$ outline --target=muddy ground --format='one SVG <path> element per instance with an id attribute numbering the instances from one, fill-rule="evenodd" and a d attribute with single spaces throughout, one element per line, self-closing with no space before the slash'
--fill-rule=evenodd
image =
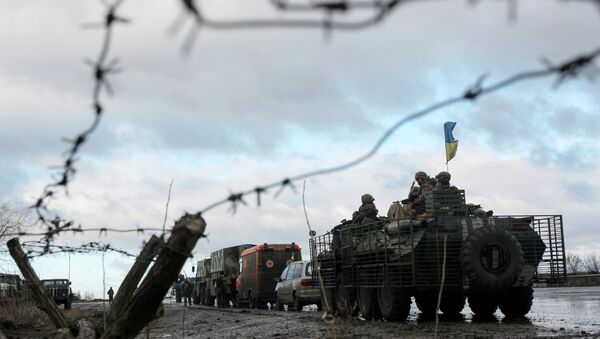
<path id="1" fill-rule="evenodd" d="M 362 321 L 356 318 L 349 320 L 340 320 L 333 324 L 327 324 L 321 318 L 321 313 L 317 312 L 315 307 L 305 307 L 303 312 L 299 312 L 250 309 L 217 309 L 213 307 L 195 306 L 186 308 L 179 304 L 166 304 L 165 315 L 150 326 L 150 337 L 155 338 L 321 338 L 327 337 L 356 338 L 434 337 L 435 321 L 421 319 L 418 310 L 413 303 L 410 316 L 407 321 L 396 323 L 381 321 Z M 459 321 L 448 321 L 441 319 L 438 331 L 440 337 L 497 338 L 563 337 L 567 338 L 590 337 L 600 337 L 600 287 L 589 288 L 556 288 L 536 289 L 532 310 L 526 318 L 518 321 L 506 321 L 498 311 L 495 318 L 484 321 L 475 321 L 467 305 L 463 311 L 464 318 Z"/>
<path id="2" fill-rule="evenodd" d="M 301 312 L 249 309 L 220 309 L 213 307 L 197 306 L 187 307 L 174 303 L 172 299 L 165 299 L 165 315 L 151 324 L 148 331 L 150 338 L 350 338 L 396 338 L 400 337 L 423 338 L 433 337 L 435 333 L 435 322 L 420 318 L 418 310 L 413 303 L 410 317 L 405 322 L 365 321 L 356 318 L 349 320 L 338 320 L 332 324 L 324 322 L 314 306 L 308 306 Z M 518 321 L 506 321 L 498 311 L 495 318 L 484 321 L 473 319 L 470 309 L 466 306 L 462 313 L 464 317 L 458 321 L 441 320 L 438 330 L 440 337 L 481 338 L 509 338 L 558 337 L 566 338 L 595 337 L 600 338 L 600 287 L 585 287 L 581 288 L 541 288 L 535 290 L 535 297 L 532 309 L 526 318 Z M 3 330 L 10 337 L 33 338 L 44 338 L 52 331 L 51 325 L 40 328 L 20 328 Z M 91 309 L 102 309 L 102 304 L 78 303 L 67 313 L 82 312 Z M 146 330 L 138 338 L 146 338 Z"/>

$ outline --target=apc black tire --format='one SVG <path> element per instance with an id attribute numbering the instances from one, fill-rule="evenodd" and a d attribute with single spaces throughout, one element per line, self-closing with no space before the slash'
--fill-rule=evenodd
<path id="1" fill-rule="evenodd" d="M 533 288 L 530 286 L 524 286 L 522 287 L 516 287 L 510 288 L 500 301 L 499 304 L 500 309 L 504 315 L 508 318 L 520 318 L 526 315 L 530 310 L 532 305 L 533 299 Z"/>
<path id="2" fill-rule="evenodd" d="M 359 311 L 363 318 L 367 320 L 371 320 L 373 319 L 377 320 L 381 318 L 381 314 L 377 298 L 377 289 L 371 288 L 360 288 L 358 291 L 358 303 Z"/>
<path id="3" fill-rule="evenodd" d="M 216 298 L 217 297 L 212 296 L 208 296 L 207 299 L 207 306 L 212 306 L 210 307 L 214 306 Z"/>
<path id="4" fill-rule="evenodd" d="M 429 293 L 425 292 L 417 293 L 415 295 L 415 302 L 418 308 L 422 315 L 426 319 L 434 319 L 437 309 L 437 295 L 434 290 Z"/>
<path id="5" fill-rule="evenodd" d="M 335 307 L 339 318 L 349 318 L 353 316 L 356 310 L 356 304 L 353 289 L 348 287 L 344 286 L 342 277 L 338 276 L 336 283 L 335 298 Z"/>
<path id="6" fill-rule="evenodd" d="M 512 286 L 518 277 L 524 264 L 523 252 L 521 246 L 516 238 L 510 232 L 498 227 L 482 227 L 469 234 L 465 240 L 461 252 L 461 264 L 464 272 L 470 281 L 471 289 L 486 291 L 501 291 Z M 495 263 L 494 258 L 500 258 Z"/>
<path id="7" fill-rule="evenodd" d="M 193 304 L 197 305 L 200 304 L 200 297 L 198 295 L 194 294 L 192 297 L 192 300 Z"/>
<path id="8" fill-rule="evenodd" d="M 465 305 L 466 301 L 466 297 L 462 291 L 452 291 L 450 292 L 444 292 L 441 303 L 440 309 L 445 316 L 451 318 L 457 318 L 461 317 L 461 313 Z"/>
<path id="9" fill-rule="evenodd" d="M 294 292 L 293 299 L 293 307 L 294 311 L 301 312 L 303 308 L 303 304 L 300 301 L 296 294 Z"/>
<path id="10" fill-rule="evenodd" d="M 392 288 L 386 285 L 385 285 L 377 290 L 377 296 L 380 312 L 383 318 L 388 321 L 404 321 L 408 316 L 410 312 L 411 298 L 410 294 L 400 288 Z"/>
<path id="11" fill-rule="evenodd" d="M 492 295 L 480 294 L 475 295 L 469 295 L 468 300 L 469 306 L 472 311 L 477 317 L 484 318 L 491 318 L 496 311 L 498 307 L 498 302 L 496 297 Z"/>
<path id="12" fill-rule="evenodd" d="M 283 311 L 284 309 L 284 305 L 281 301 L 279 297 L 280 296 L 276 296 L 275 307 L 276 310 Z"/>

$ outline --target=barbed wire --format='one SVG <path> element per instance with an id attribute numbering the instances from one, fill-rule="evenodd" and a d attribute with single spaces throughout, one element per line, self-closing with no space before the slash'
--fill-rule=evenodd
<path id="1" fill-rule="evenodd" d="M 116 23 L 130 23 L 129 19 L 117 15 L 117 9 L 123 4 L 124 0 L 116 0 L 112 3 L 108 3 L 107 0 L 99 0 L 106 8 L 103 23 L 85 24 L 84 28 L 104 27 L 104 33 L 102 45 L 98 56 L 95 61 L 86 59 L 85 63 L 91 66 L 94 83 L 92 94 L 92 102 L 94 117 L 90 125 L 73 139 L 62 139 L 70 145 L 66 152 L 66 157 L 60 171 L 53 182 L 45 186 L 42 193 L 31 207 L 35 210 L 39 222 L 46 226 L 48 231 L 44 233 L 48 244 L 53 235 L 67 229 L 72 230 L 75 221 L 62 219 L 59 215 L 50 213 L 48 204 L 61 188 L 68 194 L 68 186 L 76 172 L 75 163 L 77 159 L 77 155 L 83 144 L 87 142 L 91 134 L 97 129 L 103 114 L 104 108 L 100 95 L 105 91 L 109 96 L 114 93 L 107 76 L 121 71 L 118 67 L 119 59 L 115 58 L 109 59 L 113 28 Z"/>
<path id="2" fill-rule="evenodd" d="M 26 241 L 21 244 L 26 254 L 28 259 L 31 259 L 51 254 L 66 253 L 70 253 L 85 254 L 101 252 L 113 252 L 118 253 L 124 256 L 136 258 L 138 256 L 121 249 L 116 248 L 110 244 L 108 244 L 97 242 L 93 242 L 85 243 L 76 247 L 67 245 L 61 245 L 49 244 L 44 241 Z"/>
<path id="3" fill-rule="evenodd" d="M 405 124 L 461 102 L 471 101 L 522 81 L 556 75 L 555 87 L 559 86 L 566 80 L 577 77 L 589 70 L 592 78 L 599 72 L 593 63 L 600 53 L 600 48 L 589 53 L 580 55 L 557 65 L 544 61 L 545 68 L 517 73 L 488 86 L 483 85 L 486 75 L 481 76 L 473 85 L 459 95 L 439 102 L 404 117 L 388 128 L 366 153 L 352 160 L 339 165 L 300 174 L 248 190 L 230 194 L 224 198 L 211 203 L 197 213 L 203 214 L 221 205 L 230 204 L 229 210 L 235 215 L 240 205 L 246 205 L 245 196 L 256 194 L 257 207 L 261 205 L 261 196 L 271 189 L 278 188 L 274 195 L 275 199 L 287 188 L 296 191 L 294 183 L 300 180 L 341 171 L 351 168 L 373 157 L 390 137 Z M 92 65 L 94 82 L 93 95 L 94 120 L 90 126 L 73 139 L 67 141 L 70 145 L 67 156 L 57 180 L 47 185 L 32 207 L 36 210 L 38 221 L 48 229 L 43 232 L 25 232 L 20 230 L 12 235 L 25 236 L 43 236 L 45 242 L 48 246 L 55 236 L 63 232 L 79 233 L 96 231 L 100 233 L 117 232 L 122 233 L 152 231 L 161 232 L 161 228 L 132 228 L 126 229 L 98 227 L 84 228 L 79 224 L 76 228 L 74 220 L 67 220 L 49 211 L 49 204 L 61 188 L 68 194 L 68 186 L 76 172 L 75 165 L 76 157 L 82 146 L 99 124 L 104 111 L 100 96 L 105 91 L 109 96 L 114 92 L 106 76 L 121 71 L 117 67 L 119 58 L 108 60 L 114 24 L 131 22 L 115 13 L 125 0 L 116 0 L 111 4 L 104 0 L 100 0 L 106 7 L 103 23 L 83 25 L 87 28 L 103 27 L 105 31 L 100 53 L 95 62 L 86 59 L 87 64 Z M 309 11 L 320 11 L 327 14 L 323 20 L 265 19 L 218 21 L 207 18 L 194 0 L 180 0 L 184 8 L 184 14 L 193 17 L 195 27 L 205 27 L 215 29 L 235 29 L 281 27 L 294 28 L 320 28 L 326 31 L 337 29 L 344 30 L 362 29 L 379 23 L 401 4 L 414 0 L 313 1 L 301 4 L 280 0 L 269 0 L 277 10 L 302 12 Z M 331 14 L 366 9 L 374 10 L 374 15 L 358 21 L 335 21 Z M 190 49 L 192 40 L 188 37 L 183 49 Z M 509 5 L 513 6 L 517 2 L 508 0 Z M 600 0 L 586 0 L 599 4 Z"/>

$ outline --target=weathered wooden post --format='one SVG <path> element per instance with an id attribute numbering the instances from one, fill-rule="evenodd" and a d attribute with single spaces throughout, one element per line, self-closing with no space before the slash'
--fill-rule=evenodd
<path id="1" fill-rule="evenodd" d="M 168 241 L 161 249 L 157 260 L 142 283 L 126 306 L 122 313 L 109 327 L 104 333 L 102 338 L 133 338 L 153 319 L 166 293 L 178 276 L 185 262 L 191 253 L 198 239 L 204 234 L 206 223 L 200 214 L 192 215 L 186 214 L 175 223 Z"/>
<path id="2" fill-rule="evenodd" d="M 65 317 L 58 307 L 53 299 L 49 295 L 47 291 L 42 284 L 37 275 L 31 266 L 28 259 L 21 246 L 18 238 L 13 238 L 7 242 L 7 246 L 13 259 L 14 259 L 23 276 L 31 285 L 32 290 L 39 301 L 39 307 L 46 313 L 57 328 L 68 328 L 69 325 Z"/>
<path id="3" fill-rule="evenodd" d="M 132 296 L 145 272 L 160 248 L 161 239 L 155 235 L 152 236 L 141 251 L 135 262 L 119 287 L 116 295 L 112 304 L 108 318 L 108 324 L 110 324 L 122 314 L 123 310 Z"/>

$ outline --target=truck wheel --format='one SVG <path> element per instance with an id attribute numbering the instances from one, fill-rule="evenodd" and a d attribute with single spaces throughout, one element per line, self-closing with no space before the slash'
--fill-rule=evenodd
<path id="1" fill-rule="evenodd" d="M 411 303 L 410 294 L 401 288 L 390 288 L 387 284 L 378 289 L 377 297 L 381 314 L 386 321 L 402 321 L 406 319 L 410 312 L 410 307 Z"/>
<path id="2" fill-rule="evenodd" d="M 276 296 L 275 307 L 276 310 L 283 311 L 284 309 L 284 305 L 281 301 L 279 297 L 280 296 Z"/>
<path id="3" fill-rule="evenodd" d="M 465 305 L 466 297 L 462 291 L 448 291 L 443 294 L 441 303 L 440 308 L 444 315 L 453 319 L 457 319 L 461 317 L 461 313 Z"/>
<path id="4" fill-rule="evenodd" d="M 339 317 L 342 318 L 348 318 L 353 316 L 356 309 L 355 304 L 356 304 L 352 289 L 344 286 L 342 277 L 338 276 L 336 287 L 335 301 L 336 301 L 335 307 Z"/>
<path id="5" fill-rule="evenodd" d="M 293 299 L 293 309 L 296 311 L 301 312 L 303 308 L 303 306 L 296 294 L 294 292 Z"/>
<path id="6" fill-rule="evenodd" d="M 430 293 L 424 292 L 420 292 L 415 295 L 415 300 L 417 307 L 422 314 L 425 319 L 431 319 L 435 318 L 436 311 L 437 307 L 437 294 L 431 290 Z"/>
<path id="7" fill-rule="evenodd" d="M 532 305 L 533 297 L 533 288 L 530 286 L 525 286 L 521 287 L 514 287 L 510 288 L 506 294 L 502 297 L 499 303 L 500 309 L 505 316 L 509 318 L 519 318 L 525 316 L 530 310 Z"/>
<path id="8" fill-rule="evenodd" d="M 475 315 L 480 318 L 491 318 L 497 309 L 498 305 L 497 299 L 495 296 L 486 294 L 475 294 L 473 295 L 469 295 L 468 300 L 469 306 Z"/>
<path id="9" fill-rule="evenodd" d="M 335 290 L 330 288 L 325 288 L 321 293 L 321 303 L 322 305 L 326 305 L 327 308 L 328 306 L 327 312 L 334 313 L 336 308 L 335 297 Z"/>
<path id="10" fill-rule="evenodd" d="M 523 252 L 521 246 L 516 238 L 510 232 L 498 227 L 482 227 L 469 234 L 465 240 L 461 252 L 461 264 L 464 272 L 469 279 L 472 288 L 488 291 L 500 291 L 512 286 L 518 277 L 524 264 Z"/>
<path id="11" fill-rule="evenodd" d="M 379 309 L 379 305 L 377 301 L 377 290 L 373 288 L 360 288 L 358 291 L 358 300 L 359 310 L 363 318 L 367 320 L 375 319 L 376 320 L 381 318 L 381 314 Z"/>

